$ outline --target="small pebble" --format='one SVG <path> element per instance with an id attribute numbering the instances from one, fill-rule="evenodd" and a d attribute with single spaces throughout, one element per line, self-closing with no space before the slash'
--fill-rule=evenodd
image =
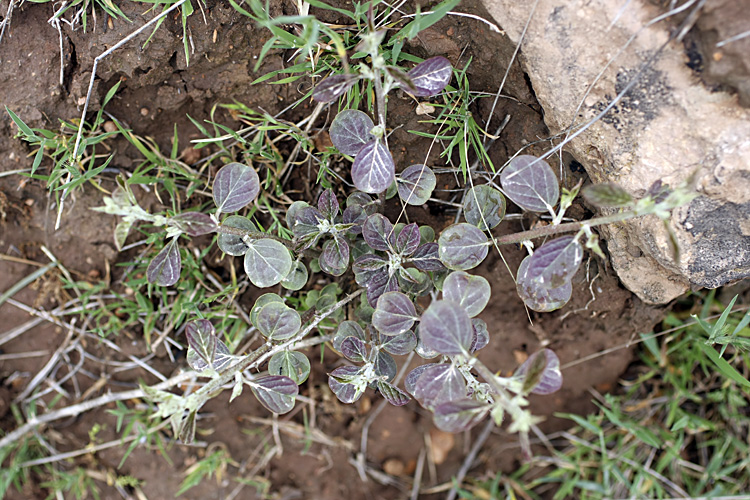
<path id="1" fill-rule="evenodd" d="M 149 113 L 149 109 L 145 107 L 144 107 L 140 109 L 140 112 L 142 116 L 147 116 Z"/>
<path id="2" fill-rule="evenodd" d="M 394 476 L 400 476 L 404 474 L 405 468 L 404 464 L 400 459 L 392 458 L 385 461 L 383 465 L 383 470 L 388 474 Z"/>
<path id="3" fill-rule="evenodd" d="M 110 133 L 115 132 L 118 130 L 116 124 L 111 120 L 107 120 L 103 125 L 105 132 Z"/>

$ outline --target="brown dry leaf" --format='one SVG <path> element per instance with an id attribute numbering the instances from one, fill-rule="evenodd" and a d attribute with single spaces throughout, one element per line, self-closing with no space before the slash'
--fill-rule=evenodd
<path id="1" fill-rule="evenodd" d="M 317 151 L 323 152 L 329 147 L 333 147 L 333 144 L 327 131 L 323 131 L 315 136 L 313 138 L 314 145 Z"/>
<path id="2" fill-rule="evenodd" d="M 430 451 L 431 455 L 431 460 L 437 465 L 443 464 L 455 444 L 455 439 L 454 434 L 440 430 L 436 428 L 430 429 L 431 449 Z"/>

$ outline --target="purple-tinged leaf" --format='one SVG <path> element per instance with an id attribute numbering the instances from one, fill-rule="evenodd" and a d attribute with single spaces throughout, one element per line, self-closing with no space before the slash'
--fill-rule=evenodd
<path id="1" fill-rule="evenodd" d="M 427 202 L 436 186 L 437 180 L 435 175 L 429 167 L 419 164 L 408 166 L 397 178 L 398 193 L 401 199 L 406 203 L 412 205 L 422 205 Z"/>
<path id="2" fill-rule="evenodd" d="M 398 335 L 410 329 L 418 318 L 414 304 L 405 294 L 395 291 L 385 293 L 378 298 L 375 311 L 372 317 L 372 324 L 382 335 L 391 336 Z"/>
<path id="3" fill-rule="evenodd" d="M 551 289 L 560 287 L 571 280 L 577 271 L 583 256 L 583 248 L 575 236 L 563 236 L 546 242 L 529 257 L 527 277 L 545 287 Z"/>
<path id="4" fill-rule="evenodd" d="M 538 312 L 550 312 L 558 309 L 564 306 L 570 299 L 572 295 L 572 285 L 570 281 L 566 282 L 559 287 L 553 288 L 547 288 L 537 280 L 529 278 L 528 273 L 529 260 L 532 256 L 527 256 L 521 263 L 518 270 L 516 287 L 518 295 L 522 298 L 527 307 Z"/>
<path id="5" fill-rule="evenodd" d="M 380 193 L 386 191 L 390 185 L 394 182 L 395 176 L 395 166 L 391 154 L 381 140 L 375 140 L 365 145 L 359 152 L 356 157 L 352 166 L 351 174 L 353 182 L 356 188 L 366 193 Z"/>
<path id="6" fill-rule="evenodd" d="M 298 394 L 299 390 L 296 382 L 290 378 L 285 376 L 271 375 L 250 382 L 251 389 L 260 403 L 270 411 L 275 413 L 282 414 L 289 412 L 294 408 L 295 398 Z"/>
<path id="7" fill-rule="evenodd" d="M 560 368 L 560 361 L 556 354 L 550 349 L 544 349 L 531 355 L 515 372 L 514 377 L 519 378 L 523 380 L 523 394 L 531 393 L 545 395 L 553 393 L 560 389 L 562 385 L 562 376 Z"/>
<path id="8" fill-rule="evenodd" d="M 350 250 L 347 241 L 337 234 L 331 239 L 327 240 L 323 246 L 322 253 L 319 259 L 319 265 L 323 271 L 333 276 L 341 276 L 347 269 L 349 264 Z"/>
<path id="9" fill-rule="evenodd" d="M 319 197 L 317 205 L 319 211 L 324 217 L 330 221 L 333 221 L 335 217 L 339 215 L 339 203 L 332 189 L 326 189 Z"/>
<path id="10" fill-rule="evenodd" d="M 415 347 L 415 351 L 418 355 L 424 359 L 433 359 L 441 355 L 440 353 L 431 349 L 424 345 L 424 343 L 420 333 L 420 329 L 418 325 L 415 329 L 415 334 L 417 338 L 417 346 Z"/>
<path id="11" fill-rule="evenodd" d="M 285 219 L 287 226 L 290 230 L 294 230 L 295 225 L 302 210 L 308 208 L 312 208 L 309 204 L 303 201 L 298 201 L 293 202 L 288 208 L 285 217 Z"/>
<path id="12" fill-rule="evenodd" d="M 170 223 L 189 235 L 193 237 L 199 236 L 213 232 L 217 230 L 217 225 L 208 214 L 197 212 L 187 212 L 178 214 L 170 219 Z"/>
<path id="13" fill-rule="evenodd" d="M 353 269 L 356 274 L 367 272 L 376 271 L 381 269 L 388 265 L 388 261 L 383 257 L 373 254 L 366 254 L 359 257 L 353 264 Z M 357 280 L 357 283 L 362 286 L 366 285 L 369 278 L 369 274 L 366 280 L 363 281 Z"/>
<path id="14" fill-rule="evenodd" d="M 443 431 L 455 433 L 466 431 L 485 419 L 491 409 L 491 405 L 471 399 L 461 399 L 440 404 L 434 408 L 434 421 L 436 426 Z"/>
<path id="15" fill-rule="evenodd" d="M 361 111 L 349 109 L 341 111 L 334 119 L 329 129 L 329 133 L 331 140 L 336 148 L 343 154 L 356 157 L 365 145 L 377 139 L 371 134 L 374 124 L 370 117 Z"/>
<path id="16" fill-rule="evenodd" d="M 286 350 L 274 354 L 269 361 L 268 370 L 269 374 L 287 376 L 296 382 L 298 386 L 303 383 L 308 377 L 311 370 L 310 360 L 302 353 L 297 351 L 290 351 Z"/>
<path id="17" fill-rule="evenodd" d="M 399 68 L 395 66 L 387 66 L 385 69 L 388 74 L 397 82 L 400 87 L 413 95 L 417 95 L 419 91 L 412 81 L 408 74 Z"/>
<path id="18" fill-rule="evenodd" d="M 583 190 L 582 194 L 586 201 L 598 207 L 610 207 L 619 208 L 629 206 L 634 201 L 632 196 L 625 190 L 621 187 L 613 183 L 606 182 L 600 184 L 590 185 Z"/>
<path id="19" fill-rule="evenodd" d="M 506 210 L 506 200 L 500 191 L 488 185 L 481 185 L 473 187 L 467 192 L 464 205 L 464 210 L 466 221 L 484 231 L 494 228 L 503 220 Z"/>
<path id="20" fill-rule="evenodd" d="M 260 192 L 260 182 L 259 177 L 253 168 L 243 164 L 237 163 L 230 163 L 221 168 L 217 174 L 214 181 L 213 192 L 213 197 L 219 212 L 235 212 L 253 202 Z"/>
<path id="21" fill-rule="evenodd" d="M 294 213 L 294 221 L 292 229 L 294 236 L 295 246 L 299 252 L 311 247 L 316 243 L 321 235 L 321 223 L 327 219 L 315 208 L 308 206 L 306 207 L 299 207 Z"/>
<path id="22" fill-rule="evenodd" d="M 194 410 L 189 412 L 179 424 L 177 435 L 180 441 L 185 444 L 191 444 L 194 440 L 196 429 L 196 417 L 197 411 Z M 180 418 L 175 414 L 172 418 Z M 173 431 L 174 429 L 174 423 L 173 425 Z"/>
<path id="23" fill-rule="evenodd" d="M 554 172 L 547 162 L 531 155 L 523 155 L 513 158 L 501 173 L 501 184 L 507 196 L 517 205 L 523 209 L 534 212 L 548 212 L 550 207 L 554 207 L 557 203 L 559 198 L 559 184 Z"/>
<path id="24" fill-rule="evenodd" d="M 478 318 L 472 318 L 473 336 L 472 344 L 470 350 L 471 354 L 485 347 L 489 342 L 489 334 L 486 322 Z"/>
<path id="25" fill-rule="evenodd" d="M 418 227 L 416 223 L 412 223 L 403 227 L 396 238 L 395 245 L 395 249 L 397 253 L 405 257 L 413 254 L 419 246 L 421 236 Z"/>
<path id="26" fill-rule="evenodd" d="M 341 354 L 349 360 L 355 362 L 364 362 L 367 356 L 367 348 L 364 341 L 355 336 L 351 336 L 344 339 L 341 344 Z"/>
<path id="27" fill-rule="evenodd" d="M 397 371 L 397 364 L 391 355 L 383 351 L 379 351 L 376 356 L 374 370 L 376 375 L 380 377 L 384 377 L 386 381 L 391 381 L 396 377 Z"/>
<path id="28" fill-rule="evenodd" d="M 455 271 L 448 275 L 443 284 L 443 298 L 454 302 L 460 305 L 466 312 L 471 319 L 483 311 L 488 303 L 491 295 L 491 288 L 489 283 L 484 277 L 470 275 L 462 271 Z"/>
<path id="29" fill-rule="evenodd" d="M 353 234 L 360 234 L 362 231 L 362 226 L 367 218 L 367 214 L 362 206 L 354 205 L 346 208 L 343 213 L 343 223 L 353 225 L 348 231 Z"/>
<path id="30" fill-rule="evenodd" d="M 361 380 L 361 368 L 354 366 L 343 366 L 333 370 L 329 375 L 328 382 L 329 387 L 339 400 L 345 404 L 349 404 L 353 403 L 359 399 L 363 393 L 366 386 L 366 382 Z"/>
<path id="31" fill-rule="evenodd" d="M 294 336 L 299 330 L 301 326 L 301 318 L 298 312 L 282 303 L 273 301 L 265 305 L 258 311 L 257 318 L 257 325 L 258 329 L 264 337 L 274 340 L 285 340 Z"/>
<path id="32" fill-rule="evenodd" d="M 379 380 L 377 386 L 379 391 L 386 401 L 395 406 L 402 406 L 408 403 L 411 398 L 403 391 L 397 387 L 385 381 Z"/>
<path id="33" fill-rule="evenodd" d="M 381 348 L 392 355 L 406 355 L 413 351 L 418 343 L 415 334 L 411 331 L 407 331 L 398 335 L 384 338 L 381 344 Z"/>
<path id="34" fill-rule="evenodd" d="M 189 347 L 186 358 L 189 366 L 197 372 L 203 372 L 210 366 L 215 372 L 220 373 L 231 364 L 234 358 L 230 353 L 228 348 L 222 340 L 217 339 L 215 352 L 213 361 L 209 366 L 192 347 Z"/>
<path id="35" fill-rule="evenodd" d="M 436 94 L 443 90 L 450 81 L 452 74 L 452 67 L 450 62 L 445 57 L 437 56 L 426 60 L 413 68 L 407 74 L 416 89 L 415 96 L 431 96 Z"/>
<path id="36" fill-rule="evenodd" d="M 395 241 L 395 233 L 393 224 L 382 214 L 376 213 L 367 218 L 363 226 L 363 236 L 368 245 L 375 250 L 384 251 L 388 251 L 393 248 Z"/>
<path id="37" fill-rule="evenodd" d="M 252 325 L 258 328 L 258 315 L 261 309 L 266 305 L 273 302 L 279 303 L 285 305 L 284 299 L 277 294 L 273 293 L 265 293 L 256 299 L 256 301 L 250 311 L 250 320 Z"/>
<path id="38" fill-rule="evenodd" d="M 438 366 L 438 363 L 429 363 L 420 365 L 415 368 L 406 375 L 404 382 L 404 386 L 406 390 L 409 394 L 414 395 L 414 393 L 418 379 L 419 379 L 424 371 L 433 366 Z"/>
<path id="39" fill-rule="evenodd" d="M 432 288 L 432 283 L 429 276 L 425 273 L 415 268 L 400 268 L 397 274 L 399 287 L 403 292 L 417 296 L 421 296 L 427 292 Z"/>
<path id="40" fill-rule="evenodd" d="M 289 273 L 292 267 L 292 259 L 286 247 L 278 241 L 265 238 L 252 241 L 245 256 L 244 265 L 245 270 L 251 282 L 258 288 L 263 288 L 275 285 L 281 282 Z"/>
<path id="41" fill-rule="evenodd" d="M 220 233 L 218 236 L 218 247 L 225 253 L 234 256 L 240 256 L 245 254 L 249 248 L 247 244 L 243 241 L 242 236 L 230 234 Z M 248 219 L 242 216 L 236 215 L 231 215 L 222 222 L 222 226 L 237 229 L 242 229 L 248 231 L 257 231 L 255 225 Z"/>
<path id="42" fill-rule="evenodd" d="M 397 274 L 390 275 L 387 269 L 384 268 L 372 273 L 371 278 L 366 285 L 366 293 L 368 302 L 370 306 L 375 307 L 379 297 L 385 293 L 394 291 L 398 291 L 399 286 Z"/>
<path id="43" fill-rule="evenodd" d="M 417 248 L 417 249 L 407 261 L 414 264 L 414 266 L 423 271 L 436 271 L 444 269 L 445 267 L 439 258 L 439 247 L 437 243 L 426 243 Z"/>
<path id="44" fill-rule="evenodd" d="M 281 284 L 285 289 L 295 291 L 302 289 L 306 284 L 308 280 L 308 270 L 304 263 L 300 261 L 295 261 L 292 266 L 292 268 L 285 278 L 282 280 Z"/>
<path id="45" fill-rule="evenodd" d="M 415 385 L 413 395 L 423 406 L 429 409 L 433 409 L 441 404 L 466 398 L 467 394 L 466 383 L 464 378 L 456 367 L 448 363 L 430 366 L 421 373 Z"/>
<path id="46" fill-rule="evenodd" d="M 155 284 L 161 286 L 172 286 L 179 280 L 181 269 L 181 258 L 177 242 L 178 238 L 171 239 L 165 246 L 151 261 L 147 269 L 147 278 L 149 283 Z"/>
<path id="47" fill-rule="evenodd" d="M 332 102 L 345 93 L 354 85 L 358 79 L 357 76 L 349 74 L 338 74 L 326 78 L 319 83 L 315 88 L 312 96 L 316 101 L 325 103 Z"/>
<path id="48" fill-rule="evenodd" d="M 378 204 L 374 202 L 370 195 L 357 191 L 355 191 L 347 197 L 346 204 L 347 207 L 357 206 L 361 206 L 364 210 L 367 215 L 371 215 L 377 212 L 377 208 Z"/>
<path id="49" fill-rule="evenodd" d="M 465 310 L 455 302 L 444 300 L 439 300 L 433 302 L 421 317 L 420 334 L 422 341 L 426 347 L 445 355 L 452 355 L 461 354 L 469 351 L 473 340 L 473 330 L 471 321 Z"/>
<path id="50" fill-rule="evenodd" d="M 465 223 L 460 223 L 451 226 L 442 232 L 438 240 L 440 261 L 448 268 L 454 270 L 469 270 L 479 265 L 486 257 L 489 251 L 487 235 L 475 226 Z"/>
<path id="51" fill-rule="evenodd" d="M 333 346 L 337 351 L 341 352 L 341 345 L 344 339 L 348 337 L 353 336 L 363 341 L 367 338 L 364 331 L 359 324 L 353 321 L 342 321 L 339 325 L 333 340 Z"/>
<path id="52" fill-rule="evenodd" d="M 217 340 L 214 327 L 209 320 L 203 319 L 199 319 L 187 323 L 185 332 L 189 347 L 193 349 L 200 358 L 208 365 L 213 363 L 216 352 Z"/>

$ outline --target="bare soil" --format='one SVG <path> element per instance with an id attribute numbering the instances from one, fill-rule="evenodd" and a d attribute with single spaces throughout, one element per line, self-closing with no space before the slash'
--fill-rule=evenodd
<path id="1" fill-rule="evenodd" d="M 113 485 L 102 479 L 128 475 L 140 480 L 143 493 L 150 499 L 173 498 L 189 466 L 210 451 L 225 448 L 234 460 L 227 472 L 188 491 L 182 498 L 222 499 L 236 488 L 235 476 L 267 484 L 272 498 L 337 499 L 407 499 L 420 451 L 429 447 L 444 448 L 448 456 L 436 466 L 430 460 L 421 480 L 424 488 L 446 483 L 457 473 L 478 431 L 450 437 L 435 432 L 430 418 L 413 402 L 401 408 L 386 407 L 370 426 L 366 465 L 376 472 L 402 472 L 388 477 L 391 484 L 361 478 L 351 462 L 359 449 L 363 425 L 382 400 L 370 393 L 354 406 L 340 405 L 327 388 L 325 373 L 335 367 L 336 357 L 328 355 L 300 390 L 313 401 L 278 419 L 283 453 L 257 468 L 273 441 L 273 418 L 248 396 L 229 404 L 225 393 L 202 411 L 197 446 L 170 445 L 166 455 L 139 445 L 119 469 L 125 446 L 78 457 L 59 466 L 81 465 L 93 472 L 103 499 L 123 498 Z M 256 72 L 253 65 L 268 34 L 234 11 L 228 3 L 212 1 L 189 20 L 195 54 L 186 65 L 179 17 L 169 18 L 143 49 L 144 35 L 104 61 L 100 67 L 92 111 L 115 81 L 122 81 L 121 89 L 107 110 L 141 135 L 150 137 L 167 149 L 176 123 L 182 145 L 199 135 L 185 115 L 200 121 L 208 117 L 214 104 L 237 101 L 275 113 L 300 96 L 298 85 L 250 85 L 260 75 L 284 67 L 290 54 L 273 51 Z M 529 314 L 517 296 L 510 273 L 496 253 L 478 269 L 492 283 L 493 299 L 482 317 L 489 325 L 492 340 L 480 357 L 491 367 L 508 373 L 541 345 L 554 349 L 564 364 L 625 344 L 657 323 L 663 311 L 646 306 L 621 286 L 606 262 L 591 256 L 576 276 L 573 301 L 553 314 Z M 61 87 L 58 32 L 46 23 L 53 11 L 50 4 L 28 4 L 16 9 L 0 48 L 0 102 L 10 107 L 30 125 L 55 128 L 59 118 L 69 120 L 79 116 L 94 57 L 151 17 L 140 4 L 123 2 L 121 6 L 133 23 L 99 16 L 86 33 L 63 27 L 63 83 Z M 48 261 L 40 249 L 45 244 L 77 279 L 94 282 L 105 277 L 118 278 L 117 264 L 133 256 L 116 254 L 112 242 L 113 218 L 88 209 L 101 204 L 101 193 L 89 187 L 66 206 L 59 231 L 53 231 L 55 213 L 45 189 L 38 181 L 0 176 L 0 254 L 44 264 Z M 468 64 L 472 90 L 494 95 L 515 47 L 506 38 L 473 19 L 449 17 L 421 34 L 404 49 L 419 56 L 446 55 L 456 67 Z M 631 361 L 631 351 L 625 348 L 564 369 L 564 388 L 553 396 L 532 401 L 537 413 L 548 417 L 542 428 L 551 432 L 567 424 L 551 415 L 555 412 L 585 413 L 592 409 L 589 390 L 610 391 Z M 17 427 L 9 406 L 65 340 L 68 330 L 43 320 L 22 335 L 2 345 L 2 355 L 42 350 L 47 354 L 19 359 L 0 358 L 0 427 L 5 433 Z M 517 62 L 510 72 L 493 120 L 497 126 L 507 114 L 512 118 L 489 154 L 497 166 L 525 144 L 548 136 L 534 93 Z M 58 452 L 81 449 L 91 443 L 91 427 L 98 425 L 97 443 L 118 439 L 111 405 L 47 426 L 41 433 Z M 423 127 L 410 97 L 396 94 L 389 102 L 390 125 L 402 125 L 391 136 L 395 161 L 400 166 L 423 162 L 427 141 L 406 131 Z M 86 398 L 135 387 L 138 380 L 153 384 L 158 379 L 143 369 L 111 373 L 91 358 L 75 381 Z M 515 437 L 501 430 L 494 431 L 470 472 L 473 477 L 492 477 L 497 471 L 517 468 L 520 460 Z M 17 301 L 42 310 L 54 309 L 69 297 L 58 274 L 50 273 L 12 297 Z M 0 172 L 29 167 L 28 150 L 14 135 L 9 116 L 0 112 Z M 86 351 L 116 361 L 148 354 L 140 332 L 125 332 L 115 341 L 122 353 L 88 340 Z M 34 265 L 0 259 L 0 294 L 36 269 Z M 441 204 L 409 211 L 410 219 L 442 228 L 453 221 Z M 0 336 L 33 318 L 29 314 L 8 302 L 0 306 Z M 122 171 L 132 170 L 139 153 L 121 140 L 112 166 Z M 24 492 L 10 492 L 10 498 L 46 498 L 41 477 L 34 477 Z M 184 365 L 184 359 L 175 364 L 162 354 L 152 360 L 152 368 L 168 376 Z M 571 181 L 582 175 L 572 157 L 564 156 L 561 163 Z M 513 271 L 524 255 L 518 248 L 506 248 L 503 255 Z M 477 100 L 473 112 L 483 120 L 490 111 L 492 97 Z M 488 18 L 477 1 L 465 1 L 460 10 Z M 293 2 L 272 2 L 273 14 L 293 13 Z M 254 486 L 247 485 L 236 498 L 261 498 Z M 518 231 L 529 220 L 501 224 L 502 232 Z M 439 181 L 447 190 L 455 185 L 449 175 Z M 302 117 L 310 107 L 294 110 L 289 119 Z M 196 161 L 201 153 L 185 150 L 185 156 Z M 0 12 L 6 13 L 9 0 L 1 0 Z M 231 116 L 218 117 L 234 127 Z M 429 162 L 443 163 L 434 152 Z M 309 353 L 312 360 L 321 359 L 318 351 Z M 71 379 L 62 386 L 73 392 Z M 57 405 L 77 403 L 72 397 Z M 304 176 L 295 182 L 310 184 Z M 242 298 L 249 308 L 252 297 Z M 577 205 L 579 216 L 587 209 Z"/>

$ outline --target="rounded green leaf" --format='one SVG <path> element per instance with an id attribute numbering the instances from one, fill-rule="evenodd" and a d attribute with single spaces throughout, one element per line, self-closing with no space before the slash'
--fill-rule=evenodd
<path id="1" fill-rule="evenodd" d="M 265 293 L 258 298 L 250 311 L 250 321 L 257 329 L 258 325 L 257 320 L 258 314 L 262 307 L 272 302 L 277 302 L 285 305 L 284 299 L 277 294 L 273 293 Z"/>
<path id="2" fill-rule="evenodd" d="M 251 282 L 259 288 L 263 288 L 275 285 L 279 283 L 288 275 L 291 270 L 293 262 L 288 250 L 281 242 L 265 238 L 263 239 L 253 240 L 249 243 L 249 247 L 245 257 L 244 264 L 245 270 Z"/>
<path id="3" fill-rule="evenodd" d="M 243 241 L 242 236 L 230 234 L 220 233 L 217 240 L 219 248 L 226 254 L 234 256 L 240 256 L 245 254 L 248 249 L 248 245 Z M 245 217 L 237 215 L 231 215 L 222 222 L 222 226 L 249 231 L 258 231 L 253 223 Z"/>
<path id="4" fill-rule="evenodd" d="M 292 268 L 287 276 L 282 280 L 281 284 L 285 289 L 295 291 L 302 289 L 308 281 L 308 270 L 304 263 L 300 261 L 295 261 L 292 266 Z"/>
<path id="5" fill-rule="evenodd" d="M 301 316 L 293 309 L 288 307 L 284 304 L 277 302 L 272 302 L 263 306 L 259 311 L 257 315 L 257 325 L 258 329 L 266 338 L 276 340 L 284 340 L 293 337 L 299 330 L 301 326 Z"/>
<path id="6" fill-rule="evenodd" d="M 467 192 L 464 205 L 464 210 L 466 221 L 484 231 L 494 228 L 503 220 L 506 210 L 506 200 L 500 191 L 488 185 L 480 185 L 472 188 Z"/>
<path id="7" fill-rule="evenodd" d="M 270 360 L 268 366 L 269 373 L 273 375 L 279 375 L 289 377 L 299 385 L 303 383 L 307 380 L 311 369 L 311 365 L 309 360 L 303 353 L 296 351 L 282 351 L 273 355 Z"/>

